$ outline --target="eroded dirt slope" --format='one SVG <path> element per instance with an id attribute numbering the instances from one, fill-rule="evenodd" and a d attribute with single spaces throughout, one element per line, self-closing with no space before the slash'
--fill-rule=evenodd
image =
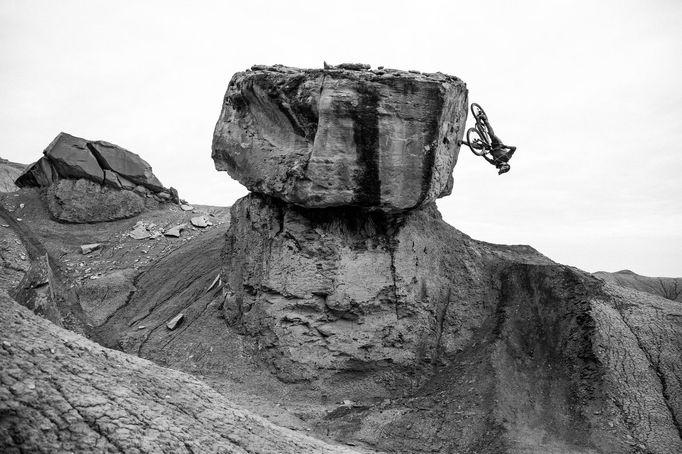
<path id="1" fill-rule="evenodd" d="M 206 385 L 190 375 L 159 367 L 148 361 L 103 348 L 79 335 L 61 328 L 41 318 L 5 297 L 0 295 L 0 331 L 3 335 L 0 351 L 0 445 L 6 453 L 33 452 L 100 452 L 141 453 L 164 452 L 191 453 L 204 452 L 243 453 L 346 453 L 357 452 L 346 448 L 333 446 L 277 426 L 238 407 Z"/>

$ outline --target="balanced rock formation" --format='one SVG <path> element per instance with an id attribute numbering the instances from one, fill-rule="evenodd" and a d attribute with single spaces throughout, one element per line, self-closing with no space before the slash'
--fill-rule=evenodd
<path id="1" fill-rule="evenodd" d="M 305 70 L 280 66 L 254 66 L 251 70 L 235 74 L 228 86 L 220 116 L 215 129 L 212 155 L 217 169 L 226 171 L 252 191 L 274 196 L 291 203 L 310 208 L 354 206 L 391 212 L 400 212 L 424 205 L 450 192 L 452 185 L 452 170 L 456 163 L 467 114 L 467 92 L 465 84 L 457 78 L 439 73 L 431 74 L 393 70 L 366 71 L 365 65 Z"/>
<path id="2" fill-rule="evenodd" d="M 153 197 L 157 202 L 177 201 L 177 192 L 172 188 L 166 189 L 153 173 L 151 166 L 138 155 L 116 145 L 102 141 L 90 141 L 61 132 L 44 151 L 44 156 L 25 170 L 16 180 L 16 185 L 20 187 L 47 187 L 47 202 L 50 212 L 55 219 L 64 222 L 77 223 L 110 221 L 132 217 L 142 212 L 145 207 L 145 197 Z"/>
<path id="3" fill-rule="evenodd" d="M 317 421 L 319 431 L 393 452 L 570 453 L 673 453 L 682 451 L 682 329 L 679 322 L 682 310 L 677 303 L 610 285 L 585 272 L 557 264 L 527 246 L 501 246 L 475 241 L 443 222 L 433 200 L 445 191 L 466 116 L 466 89 L 455 77 L 371 70 L 359 65 L 312 70 L 259 66 L 232 78 L 214 137 L 213 157 L 219 170 L 226 170 L 254 192 L 234 203 L 223 255 L 223 314 L 230 327 L 253 339 L 258 356 L 278 378 L 294 387 L 303 384 L 349 404 Z"/>

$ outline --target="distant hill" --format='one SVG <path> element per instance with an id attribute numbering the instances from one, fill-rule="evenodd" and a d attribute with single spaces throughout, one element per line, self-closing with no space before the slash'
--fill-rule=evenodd
<path id="1" fill-rule="evenodd" d="M 0 157 L 0 192 L 12 192 L 17 190 L 18 188 L 14 183 L 16 179 L 23 171 L 27 165 L 11 162 Z"/>
<path id="2" fill-rule="evenodd" d="M 625 287 L 660 296 L 675 301 L 682 302 L 682 278 L 656 277 L 643 276 L 627 269 L 613 273 L 601 271 L 592 274 L 606 281 Z"/>

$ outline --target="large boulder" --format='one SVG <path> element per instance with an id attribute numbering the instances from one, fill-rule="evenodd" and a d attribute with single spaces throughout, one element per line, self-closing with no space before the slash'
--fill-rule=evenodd
<path id="1" fill-rule="evenodd" d="M 58 221 L 72 223 L 89 223 L 110 221 L 132 217 L 141 213 L 145 207 L 144 200 L 133 191 L 123 191 L 110 188 L 85 179 L 64 179 L 56 182 L 48 188 L 46 196 L 48 209 L 51 215 Z"/>
<path id="2" fill-rule="evenodd" d="M 103 169 L 110 170 L 123 177 L 135 183 L 146 187 L 156 192 L 165 190 L 162 184 L 152 172 L 151 166 L 138 155 L 123 148 L 113 144 L 103 141 L 90 142 L 90 149 L 97 159 Z"/>
<path id="3" fill-rule="evenodd" d="M 62 132 L 60 133 L 44 151 L 44 155 L 49 159 L 59 175 L 63 178 L 74 178 L 72 179 L 85 178 L 100 183 L 104 182 L 104 175 L 103 170 L 96 159 L 90 151 L 88 147 L 88 141 Z"/>
<path id="4" fill-rule="evenodd" d="M 116 145 L 102 141 L 90 141 L 62 132 L 56 137 L 44 151 L 44 156 L 35 163 L 27 167 L 25 171 L 17 178 L 16 184 L 21 187 L 46 187 L 61 179 L 85 179 L 120 189 L 132 189 L 138 184 L 154 192 L 166 191 L 162 184 L 152 172 L 151 166 L 138 155 Z"/>
<path id="5" fill-rule="evenodd" d="M 462 138 L 467 114 L 467 86 L 457 78 L 439 73 L 429 74 L 393 70 L 299 69 L 280 66 L 258 67 L 234 75 L 228 86 L 222 110 L 214 132 L 212 155 L 217 169 L 226 171 L 250 190 L 274 196 L 307 208 L 354 206 L 391 212 L 400 212 L 424 205 L 449 192 L 452 186 L 451 174 L 459 153 L 458 140 Z"/>

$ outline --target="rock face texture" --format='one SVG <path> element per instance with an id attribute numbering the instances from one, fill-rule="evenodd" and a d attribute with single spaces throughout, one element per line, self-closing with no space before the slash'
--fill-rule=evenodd
<path id="1" fill-rule="evenodd" d="M 212 155 L 217 169 L 226 171 L 250 190 L 274 196 L 291 203 L 310 208 L 355 206 L 390 212 L 400 212 L 424 205 L 449 192 L 452 186 L 451 174 L 459 153 L 458 140 L 462 138 L 467 114 L 467 92 L 465 84 L 457 78 L 439 73 L 429 74 L 391 70 L 369 71 L 359 66 L 357 71 L 337 68 L 304 70 L 280 66 L 268 67 L 254 66 L 251 70 L 235 74 L 228 86 L 221 114 L 215 129 Z"/>
<path id="2" fill-rule="evenodd" d="M 138 214 L 144 210 L 145 204 L 143 197 L 152 197 L 159 202 L 173 201 L 178 204 L 177 192 L 172 188 L 166 189 L 152 172 L 151 166 L 138 155 L 120 147 L 104 141 L 90 141 L 61 132 L 44 151 L 44 156 L 25 170 L 16 180 L 16 185 L 20 187 L 47 187 L 47 202 L 51 213 L 56 220 L 72 223 L 88 223 L 109 221 L 128 218 Z M 174 199 L 170 193 L 176 194 Z"/>
<path id="3" fill-rule="evenodd" d="M 191 453 L 196 452 L 251 453 L 353 453 L 351 449 L 330 445 L 277 426 L 236 406 L 202 382 L 186 374 L 159 367 L 148 361 L 103 348 L 71 332 L 59 328 L 0 295 L 0 330 L 3 334 L 0 350 L 0 445 L 6 453 L 31 452 L 41 453 L 64 452 L 86 453 L 95 452 L 156 453 L 161 452 Z"/>
<path id="4" fill-rule="evenodd" d="M 139 214 L 144 210 L 145 204 L 142 198 L 133 191 L 123 191 L 104 186 L 85 179 L 63 179 L 52 184 L 47 190 L 46 199 L 49 211 L 56 220 L 71 223 L 84 223 L 103 222 L 129 218 Z"/>
<path id="5" fill-rule="evenodd" d="M 377 213 L 367 215 L 354 208 L 318 210 L 308 210 L 265 196 L 252 194 L 234 204 L 232 211 L 232 224 L 227 233 L 223 278 L 228 292 L 224 307 L 227 321 L 242 327 L 245 333 L 255 335 L 281 378 L 292 381 L 313 379 L 331 371 L 435 365 L 470 341 L 473 328 L 481 323 L 481 314 L 495 312 L 491 304 L 493 284 L 485 261 L 492 261 L 496 254 L 471 246 L 472 240 L 447 228 L 433 204 L 400 217 Z M 552 263 L 531 249 L 516 248 L 516 254 L 532 263 Z"/>

